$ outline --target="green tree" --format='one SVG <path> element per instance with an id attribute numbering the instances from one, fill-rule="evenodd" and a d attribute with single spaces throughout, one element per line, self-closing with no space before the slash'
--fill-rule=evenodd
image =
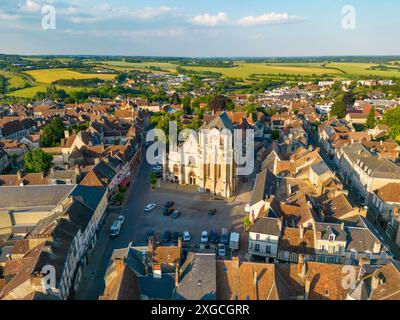
<path id="1" fill-rule="evenodd" d="M 46 125 L 44 129 L 40 139 L 42 147 L 55 147 L 59 145 L 61 140 L 64 136 L 65 127 L 61 119 L 60 118 L 56 118 L 51 121 L 48 125 Z"/>
<path id="2" fill-rule="evenodd" d="M 150 176 L 150 184 L 151 184 L 154 189 L 157 183 L 157 178 L 155 174 L 153 173 L 151 173 Z"/>
<path id="3" fill-rule="evenodd" d="M 340 119 L 344 118 L 346 114 L 346 106 L 341 98 L 340 100 L 335 101 L 333 105 L 332 104 L 331 113 L 330 111 L 331 116 L 336 117 Z"/>
<path id="4" fill-rule="evenodd" d="M 376 124 L 375 109 L 373 106 L 368 114 L 368 115 L 366 123 L 367 128 L 371 128 L 370 129 L 374 128 Z"/>
<path id="5" fill-rule="evenodd" d="M 52 164 L 53 157 L 49 154 L 40 149 L 35 149 L 25 154 L 24 159 L 26 171 L 38 173 L 41 172 L 45 172 L 49 170 L 51 168 Z"/>
<path id="6" fill-rule="evenodd" d="M 274 140 L 276 140 L 280 138 L 280 134 L 278 130 L 273 130 L 271 134 L 271 138 Z"/>

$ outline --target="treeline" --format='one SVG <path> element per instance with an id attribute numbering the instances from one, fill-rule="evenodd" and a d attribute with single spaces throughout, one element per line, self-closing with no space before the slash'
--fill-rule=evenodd
<path id="1" fill-rule="evenodd" d="M 225 61 L 227 60 L 211 59 L 189 59 L 187 60 L 182 60 L 177 62 L 178 65 L 183 66 L 188 66 L 205 67 L 209 67 L 228 68 L 235 67 L 235 63 L 231 60 Z"/>
<path id="2" fill-rule="evenodd" d="M 0 75 L 0 94 L 5 94 L 6 92 L 7 83 L 7 79 L 2 75 Z"/>
<path id="3" fill-rule="evenodd" d="M 96 86 L 99 84 L 103 84 L 104 82 L 104 80 L 97 78 L 91 78 L 87 79 L 60 79 L 51 83 L 54 85 L 59 85 L 68 86 L 77 87 L 92 86 L 90 87 Z"/>
<path id="4" fill-rule="evenodd" d="M 208 77 L 219 78 L 222 76 L 222 73 L 213 72 L 205 70 L 198 70 L 200 71 L 190 69 L 186 69 L 181 67 L 177 67 L 176 70 L 177 72 L 181 74 L 192 75 L 196 75 Z"/>

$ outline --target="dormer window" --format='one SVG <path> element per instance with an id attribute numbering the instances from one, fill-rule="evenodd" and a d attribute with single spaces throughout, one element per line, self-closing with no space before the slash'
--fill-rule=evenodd
<path id="1" fill-rule="evenodd" d="M 335 241 L 335 235 L 334 234 L 330 234 L 329 237 L 329 241 L 331 241 L 331 242 Z"/>

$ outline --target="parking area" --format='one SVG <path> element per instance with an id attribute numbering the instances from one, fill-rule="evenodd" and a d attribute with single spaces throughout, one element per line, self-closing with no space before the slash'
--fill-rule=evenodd
<path id="1" fill-rule="evenodd" d="M 200 240 L 202 231 L 208 231 L 215 230 L 220 236 L 222 228 L 227 228 L 229 232 L 242 232 L 245 203 L 237 200 L 226 201 L 201 199 L 198 194 L 186 192 L 176 192 L 169 190 L 160 188 L 150 193 L 148 203 L 154 203 L 158 206 L 147 214 L 142 209 L 142 214 L 136 234 L 134 244 L 143 246 L 146 242 L 146 234 L 149 229 L 154 230 L 156 240 L 161 241 L 164 231 L 177 232 L 181 234 L 185 231 L 190 232 L 191 241 L 187 244 L 194 248 L 200 247 Z M 162 213 L 162 209 L 167 201 L 174 201 L 173 209 L 180 210 L 182 214 L 176 219 L 173 219 L 171 215 L 165 217 Z M 216 215 L 208 215 L 209 209 L 216 209 Z"/>

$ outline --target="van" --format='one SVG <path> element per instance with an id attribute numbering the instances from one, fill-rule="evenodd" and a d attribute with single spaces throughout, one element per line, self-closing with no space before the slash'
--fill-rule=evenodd
<path id="1" fill-rule="evenodd" d="M 227 228 L 222 228 L 220 239 L 220 242 L 223 244 L 228 244 L 229 240 L 229 232 Z"/>

